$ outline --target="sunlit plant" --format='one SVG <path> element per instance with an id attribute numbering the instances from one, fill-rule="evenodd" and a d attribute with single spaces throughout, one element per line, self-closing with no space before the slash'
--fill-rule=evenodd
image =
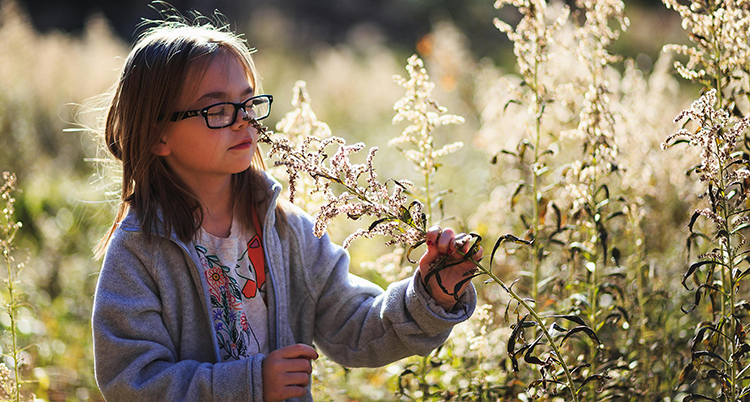
<path id="1" fill-rule="evenodd" d="M 663 49 L 688 57 L 687 62 L 675 61 L 675 68 L 684 79 L 700 83 L 706 89 L 716 89 L 717 108 L 727 111 L 731 114 L 741 117 L 747 113 L 750 84 L 750 44 L 747 39 L 747 34 L 750 29 L 750 7 L 744 0 L 701 0 L 693 1 L 688 5 L 684 5 L 676 0 L 663 0 L 664 4 L 680 13 L 682 25 L 694 45 L 666 45 Z"/>
<path id="2" fill-rule="evenodd" d="M 693 245 L 702 245 L 704 252 L 697 256 L 698 261 L 690 264 L 683 277 L 683 285 L 694 292 L 694 303 L 683 310 L 701 312 L 708 315 L 697 328 L 692 342 L 690 363 L 686 365 L 680 377 L 682 383 L 693 377 L 697 392 L 691 392 L 692 398 L 727 401 L 745 400 L 750 393 L 747 357 L 750 347 L 746 337 L 748 323 L 745 311 L 747 304 L 741 296 L 748 288 L 745 282 L 750 269 L 747 265 L 747 228 L 750 224 L 747 196 L 750 158 L 747 153 L 749 119 L 747 115 L 750 68 L 750 46 L 747 40 L 747 32 L 750 27 L 750 7 L 745 1 L 723 1 L 701 0 L 686 6 L 674 0 L 664 0 L 665 5 L 679 12 L 685 29 L 694 45 L 666 45 L 665 49 L 689 57 L 686 63 L 676 62 L 675 67 L 683 78 L 700 83 L 704 88 L 703 95 L 675 118 L 675 123 L 683 123 L 682 128 L 665 140 L 662 147 L 666 149 L 678 143 L 686 143 L 700 150 L 701 161 L 689 173 L 696 174 L 703 185 L 704 205 L 695 209 L 689 224 L 688 259 Z M 709 304 L 702 309 L 697 308 L 706 299 Z M 694 290 L 688 283 L 688 279 L 698 286 Z M 704 389 L 714 394 L 708 395 L 699 393 Z"/>
<path id="3" fill-rule="evenodd" d="M 677 143 L 687 142 L 701 150 L 702 161 L 694 170 L 706 188 L 704 194 L 707 205 L 696 209 L 689 223 L 691 240 L 702 239 L 710 244 L 708 252 L 698 255 L 698 261 L 691 264 L 683 277 L 682 285 L 695 292 L 695 302 L 684 311 L 691 311 L 708 298 L 709 321 L 704 321 L 696 331 L 691 352 L 691 363 L 686 366 L 682 375 L 684 381 L 693 370 L 699 372 L 718 392 L 715 398 L 693 393 L 695 397 L 709 398 L 715 400 L 740 401 L 750 394 L 747 373 L 750 367 L 746 360 L 750 345 L 746 338 L 747 318 L 744 312 L 746 303 L 739 294 L 750 273 L 747 263 L 748 252 L 746 230 L 750 225 L 750 214 L 747 207 L 748 180 L 750 176 L 747 153 L 737 151 L 738 145 L 745 136 L 750 123 L 750 118 L 746 117 L 732 122 L 727 111 L 715 108 L 718 101 L 716 89 L 712 89 L 674 119 L 696 127 L 690 129 L 683 128 L 666 139 L 663 145 L 665 149 Z M 696 225 L 699 219 L 708 219 L 711 233 L 701 233 Z M 687 280 L 691 280 L 698 288 L 692 289 Z"/>
<path id="4" fill-rule="evenodd" d="M 308 175 L 314 180 L 314 190 L 323 193 L 327 202 L 316 214 L 315 234 L 321 237 L 334 215 L 344 215 L 356 221 L 368 215 L 372 220 L 367 229 L 359 229 L 344 241 L 346 247 L 357 237 L 385 236 L 390 244 L 404 243 L 410 248 L 406 251 L 407 259 L 412 250 L 424 242 L 427 219 L 422 202 L 409 196 L 414 188 L 409 181 L 389 179 L 384 182 L 379 181 L 373 162 L 377 148 L 370 148 L 364 164 L 351 163 L 348 156 L 365 149 L 364 144 L 347 145 L 343 139 L 335 137 L 323 139 L 308 136 L 297 148 L 285 137 L 272 134 L 258 122 L 254 122 L 262 141 L 270 145 L 269 155 L 277 159 L 276 165 L 285 166 L 291 180 L 303 174 Z M 509 358 L 517 370 L 519 359 L 541 367 L 542 377 L 529 386 L 556 394 L 568 394 L 573 401 L 579 401 L 579 385 L 575 383 L 573 371 L 560 349 L 571 336 L 583 334 L 598 342 L 594 332 L 580 317 L 564 314 L 541 317 L 533 307 L 533 302 L 515 292 L 512 285 L 507 285 L 489 269 L 476 261 L 477 271 L 466 278 L 464 282 L 477 275 L 486 275 L 508 293 L 516 306 L 513 310 L 517 316 L 507 348 Z M 407 129 L 407 133 L 430 132 L 441 120 L 413 108 L 414 103 L 400 102 L 397 106 L 405 116 L 411 116 L 412 125 Z M 416 57 L 409 60 L 411 77 L 424 75 L 424 78 L 400 81 L 407 84 L 407 99 L 417 94 L 426 77 Z M 495 243 L 490 256 L 490 268 L 494 255 L 504 242 L 531 243 L 512 235 L 499 237 Z M 435 267 L 426 275 L 436 275 L 441 287 L 440 271 L 448 266 L 446 260 L 437 262 Z M 481 238 L 473 233 L 474 242 L 462 261 L 469 260 L 478 249 Z M 537 338 L 526 342 L 525 330 L 535 326 L 540 334 Z M 417 145 L 419 153 L 429 148 L 418 140 L 409 140 Z M 559 324 L 560 320 L 571 323 L 573 327 L 568 329 Z M 596 374 L 580 380 L 584 384 L 596 378 Z M 456 289 L 444 289 L 447 293 L 456 295 Z M 444 122 L 455 122 L 456 117 L 447 117 Z M 431 170 L 419 165 L 428 176 Z M 509 305 L 506 311 L 506 319 L 512 309 Z M 424 190 L 429 191 L 429 180 Z M 540 349 L 549 350 L 540 355 Z M 445 113 L 445 109 L 438 109 L 439 113 Z M 334 149 L 331 156 L 329 146 Z"/>
<path id="5" fill-rule="evenodd" d="M 20 390 L 24 382 L 21 375 L 21 370 L 25 363 L 23 356 L 25 348 L 20 346 L 18 333 L 19 309 L 25 304 L 22 300 L 23 294 L 18 287 L 18 274 L 23 268 L 23 264 L 15 261 L 13 254 L 15 249 L 14 241 L 21 224 L 14 219 L 15 207 L 15 199 L 12 194 L 17 191 L 17 183 L 15 174 L 3 171 L 3 184 L 0 188 L 0 197 L 2 201 L 2 213 L 0 213 L 0 251 L 5 262 L 6 269 L 4 281 L 6 294 L 3 299 L 3 306 L 9 318 L 9 329 L 3 335 L 7 352 L 4 356 L 10 361 L 11 367 L 6 367 L 5 363 L 0 363 L 0 391 L 10 400 L 18 402 L 26 399 Z"/>
<path id="6" fill-rule="evenodd" d="M 618 149 L 615 132 L 615 119 L 610 98 L 613 93 L 608 78 L 613 65 L 619 58 L 609 53 L 608 49 L 621 31 L 627 29 L 629 22 L 625 16 L 623 2 L 619 0 L 596 1 L 580 0 L 576 2 L 579 14 L 572 19 L 577 25 L 574 34 L 576 41 L 575 54 L 586 72 L 578 80 L 576 87 L 581 88 L 580 101 L 576 102 L 577 126 L 565 134 L 579 140 L 583 146 L 582 156 L 567 169 L 567 189 L 571 197 L 570 222 L 575 227 L 567 246 L 573 255 L 571 268 L 579 285 L 569 284 L 576 291 L 569 296 L 572 310 L 584 315 L 601 340 L 603 331 L 608 332 L 607 343 L 590 348 L 586 362 L 588 375 L 596 375 L 600 382 L 600 387 L 586 392 L 588 400 L 597 400 L 612 392 L 606 382 L 611 378 L 609 372 L 619 353 L 614 343 L 622 338 L 611 332 L 617 332 L 623 320 L 627 326 L 628 314 L 624 307 L 624 287 L 617 279 L 617 275 L 624 275 L 620 262 L 620 251 L 616 244 L 617 236 L 612 227 L 612 219 L 625 216 L 623 195 L 616 193 L 618 186 Z"/>
<path id="7" fill-rule="evenodd" d="M 569 12 L 568 7 L 563 7 L 558 15 L 552 14 L 555 10 L 542 0 L 513 1 L 509 0 L 497 0 L 494 7 L 499 9 L 507 5 L 514 5 L 523 17 L 514 28 L 498 18 L 494 18 L 494 25 L 500 32 L 505 33 L 513 43 L 518 71 L 523 81 L 512 89 L 516 96 L 504 106 L 504 111 L 513 103 L 526 107 L 531 120 L 526 126 L 525 135 L 513 150 L 503 150 L 502 153 L 512 156 L 524 172 L 524 180 L 519 183 L 512 196 L 511 209 L 520 203 L 519 198 L 522 193 L 526 193 L 532 210 L 523 213 L 521 217 L 527 227 L 526 238 L 534 239 L 530 256 L 530 270 L 532 274 L 531 293 L 532 300 L 540 300 L 540 283 L 543 279 L 542 264 L 546 253 L 545 249 L 556 233 L 549 234 L 545 219 L 547 208 L 558 208 L 550 199 L 551 188 L 543 182 L 550 169 L 548 161 L 556 155 L 551 143 L 555 142 L 554 133 L 547 132 L 542 124 L 547 106 L 555 100 L 555 91 L 545 71 L 554 56 L 550 49 L 555 43 L 555 35 L 568 20 Z M 560 219 L 557 227 L 561 226 Z"/>

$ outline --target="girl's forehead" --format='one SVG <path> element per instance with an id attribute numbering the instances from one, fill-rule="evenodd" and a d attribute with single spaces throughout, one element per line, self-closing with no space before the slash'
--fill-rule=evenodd
<path id="1" fill-rule="evenodd" d="M 253 78 L 252 73 L 246 65 L 234 55 L 222 53 L 211 58 L 208 62 L 198 63 L 194 63 L 189 70 L 186 78 L 186 94 L 189 99 L 183 98 L 189 102 L 195 101 L 207 95 L 213 97 L 232 96 L 236 93 L 245 92 L 248 88 L 254 91 Z"/>

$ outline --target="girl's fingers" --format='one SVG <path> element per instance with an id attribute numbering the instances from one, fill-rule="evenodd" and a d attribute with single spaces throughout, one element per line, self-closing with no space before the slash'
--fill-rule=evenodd
<path id="1" fill-rule="evenodd" d="M 422 257 L 420 261 L 420 265 L 425 273 L 429 270 L 428 266 L 442 255 L 451 255 L 452 258 L 459 260 L 471 250 L 473 237 L 471 235 L 464 233 L 457 234 L 450 228 L 443 229 L 438 226 L 432 226 L 426 234 L 425 241 L 427 245 L 427 250 Z M 473 256 L 473 258 L 478 261 L 482 258 L 483 253 L 481 246 Z"/>
<path id="2" fill-rule="evenodd" d="M 310 384 L 310 375 L 306 373 L 300 372 L 292 372 L 286 374 L 286 386 L 294 386 L 305 387 Z"/>
<path id="3" fill-rule="evenodd" d="M 307 392 L 306 388 L 302 386 L 291 385 L 283 387 L 281 391 L 280 390 L 280 395 L 282 395 L 280 399 L 284 400 L 292 398 L 299 398 L 305 396 Z"/>
<path id="4" fill-rule="evenodd" d="M 437 258 L 439 253 L 436 246 L 441 236 L 442 228 L 439 226 L 432 226 L 428 231 L 425 237 L 425 242 L 427 246 L 427 250 L 422 257 L 422 261 L 428 262 L 432 261 Z"/>
<path id="5" fill-rule="evenodd" d="M 465 233 L 461 233 L 456 236 L 454 241 L 455 245 L 455 250 L 459 250 L 464 254 L 468 252 L 471 246 L 471 236 Z"/>
<path id="6" fill-rule="evenodd" d="M 295 344 L 288 346 L 284 347 L 276 351 L 280 357 L 287 359 L 294 359 L 299 358 L 311 360 L 312 359 L 316 359 L 319 357 L 317 351 L 312 347 L 308 345 L 304 344 Z"/>
<path id="7" fill-rule="evenodd" d="M 306 373 L 309 375 L 312 371 L 312 364 L 310 360 L 303 358 L 296 359 L 292 359 L 288 360 L 287 370 L 286 371 L 290 373 Z"/>
<path id="8" fill-rule="evenodd" d="M 437 248 L 438 254 L 451 254 L 455 251 L 454 244 L 455 232 L 449 228 L 445 228 L 441 233 L 437 240 Z"/>

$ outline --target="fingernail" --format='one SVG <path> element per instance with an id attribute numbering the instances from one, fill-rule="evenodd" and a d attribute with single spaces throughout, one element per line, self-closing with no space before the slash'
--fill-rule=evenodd
<path id="1" fill-rule="evenodd" d="M 441 231 L 441 227 L 438 225 L 434 225 L 430 227 L 428 231 Z"/>
<path id="2" fill-rule="evenodd" d="M 433 240 L 427 240 L 426 244 L 429 246 L 433 246 L 435 244 Z"/>

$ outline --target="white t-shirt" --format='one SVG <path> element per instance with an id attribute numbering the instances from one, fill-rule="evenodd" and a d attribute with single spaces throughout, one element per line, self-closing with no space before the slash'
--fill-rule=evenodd
<path id="1" fill-rule="evenodd" d="M 260 353 L 266 355 L 270 353 L 268 338 L 267 313 L 266 272 L 261 239 L 259 235 L 242 229 L 240 224 L 234 220 L 229 238 L 220 238 L 212 235 L 201 229 L 195 246 L 203 265 L 199 268 L 207 283 L 210 297 L 209 304 L 210 319 L 214 326 L 215 341 L 223 361 L 238 360 Z"/>

